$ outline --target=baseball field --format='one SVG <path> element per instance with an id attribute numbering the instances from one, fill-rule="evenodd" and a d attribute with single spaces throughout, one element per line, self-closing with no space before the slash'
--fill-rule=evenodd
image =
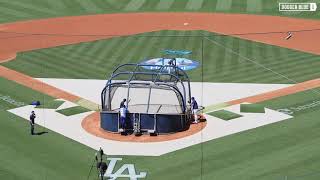
<path id="1" fill-rule="evenodd" d="M 286 12 L 279 11 L 279 3 L 296 2 L 289 0 L 106 0 L 0 0 L 0 179 L 11 180 L 98 179 L 94 156 L 99 147 L 103 147 L 107 157 L 108 169 L 104 179 L 130 179 L 173 180 L 177 179 L 196 180 L 316 180 L 320 179 L 320 109 L 320 45 L 320 11 Z M 206 118 L 206 122 L 192 125 L 189 131 L 175 135 L 160 135 L 153 137 L 148 135 L 123 137 L 119 135 L 105 133 L 93 126 L 88 119 L 97 117 L 101 105 L 100 98 L 101 91 L 115 67 L 125 63 L 139 63 L 164 57 L 163 51 L 168 49 L 193 51 L 187 58 L 199 63 L 198 67 L 186 71 L 191 81 L 192 92 L 200 105 L 205 107 L 203 114 Z M 29 114 L 33 109 L 36 113 L 36 135 L 30 135 Z M 317 3 L 320 7 L 319 1 L 298 0 L 299 3 Z M 35 107 L 29 104 L 34 101 L 41 101 L 41 106 Z M 293 37 L 287 38 L 289 31 Z"/>

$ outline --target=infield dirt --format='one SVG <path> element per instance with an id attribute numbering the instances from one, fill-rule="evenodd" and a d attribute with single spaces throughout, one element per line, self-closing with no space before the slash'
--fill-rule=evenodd
<path id="1" fill-rule="evenodd" d="M 315 20 L 298 19 L 283 17 L 255 15 L 211 13 L 129 13 L 127 14 L 112 14 L 81 16 L 55 18 L 11 23 L 0 25 L 4 30 L 0 31 L 0 63 L 14 59 L 17 53 L 38 49 L 47 48 L 64 45 L 110 38 L 120 36 L 124 36 L 154 31 L 167 30 L 202 30 L 239 37 L 245 39 L 316 54 L 320 54 L 320 48 L 317 44 L 320 40 L 319 31 L 299 31 L 305 29 L 320 29 L 320 22 Z M 31 77 L 4 67 L 0 65 L 0 76 L 14 81 L 57 98 L 62 98 L 74 102 L 80 99 L 78 97 L 36 80 Z M 319 80 L 317 79 L 279 90 L 267 93 L 245 99 L 232 101 L 231 104 L 237 104 L 245 101 L 250 102 L 262 101 L 319 86 Z M 288 31 L 294 32 L 289 41 L 285 39 Z M 266 36 L 265 32 L 269 32 Z"/>
<path id="2" fill-rule="evenodd" d="M 246 39 L 298 50 L 316 54 L 320 54 L 320 47 L 316 45 L 320 40 L 319 31 L 310 31 L 294 32 L 304 29 L 320 29 L 320 22 L 316 20 L 297 19 L 284 17 L 256 15 L 234 14 L 210 13 L 129 13 L 127 14 L 109 14 L 81 16 L 65 17 L 26 21 L 4 24 L 0 26 L 6 30 L 0 30 L 0 56 L 4 61 L 12 58 L 16 53 L 21 52 L 64 45 L 109 38 L 113 37 L 130 35 L 147 32 L 165 30 L 203 30 L 222 34 L 231 35 Z M 293 32 L 293 37 L 288 40 L 285 39 L 288 31 Z"/>

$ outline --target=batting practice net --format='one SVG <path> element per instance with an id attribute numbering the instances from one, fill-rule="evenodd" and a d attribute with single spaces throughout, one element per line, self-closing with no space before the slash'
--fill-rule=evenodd
<path id="1" fill-rule="evenodd" d="M 125 64 L 121 65 L 115 69 L 108 80 L 106 85 L 102 91 L 101 96 L 102 105 L 101 120 L 106 123 L 101 127 L 109 131 L 110 129 L 108 126 L 113 126 L 117 125 L 118 129 L 113 127 L 111 131 L 115 132 L 119 130 L 119 112 L 120 104 L 123 99 L 127 99 L 126 104 L 128 115 L 129 129 L 134 128 L 134 124 L 138 121 L 140 126 L 144 126 L 144 124 L 153 124 L 148 126 L 153 128 L 145 129 L 161 133 L 161 129 L 167 133 L 179 131 L 188 127 L 188 119 L 190 112 L 190 105 L 191 96 L 190 81 L 187 74 L 181 69 L 177 67 L 172 62 L 172 65 L 156 65 L 134 64 Z M 169 129 L 165 126 L 177 126 L 175 127 L 169 127 Z M 113 120 L 115 124 L 109 124 Z M 140 118 L 142 117 L 149 117 L 147 118 Z M 165 120 L 162 118 L 166 116 Z"/>

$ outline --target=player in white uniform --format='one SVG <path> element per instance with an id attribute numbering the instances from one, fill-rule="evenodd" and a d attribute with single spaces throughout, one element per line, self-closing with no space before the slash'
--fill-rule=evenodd
<path id="1" fill-rule="evenodd" d="M 126 106 L 122 106 L 119 110 L 120 114 L 120 127 L 124 129 L 125 129 L 126 118 L 127 110 Z"/>
<path id="2" fill-rule="evenodd" d="M 197 102 L 193 96 L 191 99 L 191 108 L 194 118 L 194 123 L 198 123 L 199 122 L 198 119 L 198 106 Z"/>

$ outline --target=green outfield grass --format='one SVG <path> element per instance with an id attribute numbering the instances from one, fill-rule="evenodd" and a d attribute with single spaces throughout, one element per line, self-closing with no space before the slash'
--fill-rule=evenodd
<path id="1" fill-rule="evenodd" d="M 82 113 L 90 111 L 90 110 L 80 106 L 76 106 L 74 107 L 63 109 L 55 111 L 59 113 L 60 113 L 66 116 L 69 116 Z"/>
<path id="2" fill-rule="evenodd" d="M 288 176 L 287 180 L 298 180 L 301 176 L 305 180 L 318 180 L 320 176 L 319 168 L 320 162 L 320 123 L 318 119 L 320 111 L 316 106 L 312 110 L 302 111 L 295 115 L 292 119 L 239 133 L 190 147 L 158 157 L 122 156 L 123 160 L 120 165 L 126 163 L 135 164 L 137 171 L 147 171 L 147 179 L 157 180 L 182 178 L 188 180 L 198 179 L 243 180 L 251 179 L 260 180 L 281 180 Z M 95 151 L 49 130 L 36 126 L 37 131 L 48 131 L 49 133 L 38 136 L 30 136 L 28 122 L 6 111 L 13 107 L 0 100 L 0 130 L 0 160 L 0 179 L 49 180 L 62 179 L 86 179 L 93 159 Z M 303 102 L 308 103 L 315 98 L 320 98 L 319 94 L 314 94 L 311 90 L 264 102 L 259 104 L 273 109 L 286 108 Z M 17 101 L 30 101 L 36 96 L 52 99 L 49 97 L 4 79 L 0 79 L 1 83 L 9 87 L 14 87 L 14 93 L 11 89 L 1 90 L 2 94 L 12 97 Z M 31 96 L 15 96 L 22 92 L 28 92 Z M 94 170 L 89 179 L 92 180 L 96 178 Z"/>
<path id="3" fill-rule="evenodd" d="M 20 107 L 12 103 L 14 99 L 15 102 L 25 102 L 26 106 L 30 102 L 36 99 L 42 102 L 52 102 L 54 98 L 37 92 L 8 80 L 0 78 L 0 82 L 1 86 L 0 91 L 1 95 L 10 97 L 10 103 L 0 98 L 0 161 L 0 179 L 15 180 L 23 179 L 28 180 L 59 179 L 76 179 L 82 176 L 85 176 L 88 168 L 86 163 L 90 161 L 90 153 L 92 150 L 75 142 L 53 132 L 38 126 L 35 127 L 36 132 L 42 132 L 47 131 L 50 133 L 39 136 L 30 136 L 30 129 L 28 121 L 22 119 L 6 111 L 6 110 L 18 107 Z M 78 169 L 76 173 L 72 172 L 74 168 Z"/>
<path id="4" fill-rule="evenodd" d="M 199 61 L 204 66 L 196 69 L 188 72 L 192 81 L 201 81 L 203 72 L 203 81 L 212 82 L 236 82 L 259 83 L 294 83 L 266 69 L 267 68 L 284 75 L 296 82 L 300 82 L 320 77 L 320 56 L 265 44 L 228 36 L 220 36 L 217 34 L 200 31 L 161 31 L 155 32 L 126 37 L 120 37 L 109 39 L 64 46 L 21 53 L 19 53 L 16 59 L 2 64 L 5 66 L 35 77 L 49 78 L 73 78 L 96 79 L 106 79 L 116 66 L 125 63 L 141 62 L 146 59 L 154 58 L 163 56 L 162 50 L 167 49 L 178 49 L 191 50 L 193 54 L 187 58 Z M 263 68 L 249 61 L 254 61 L 264 66 Z M 210 36 L 203 38 L 198 36 L 204 34 Z M 231 54 L 230 49 L 235 52 Z M 203 42 L 203 53 L 202 50 L 202 40 Z M 221 44 L 219 45 L 213 43 L 213 42 Z"/>
<path id="5" fill-rule="evenodd" d="M 215 12 L 236 13 L 259 14 L 263 14 L 281 16 L 286 16 L 304 18 L 319 18 L 320 16 L 319 12 L 284 13 L 278 11 L 278 2 L 291 2 L 293 1 L 277 0 L 150 0 L 123 0 L 119 1 L 111 0 L 91 0 L 89 1 L 75 0 L 14 0 L 16 1 L 9 0 L 0 0 L 0 23 L 33 19 L 66 16 L 70 16 L 91 14 L 114 13 L 143 12 L 179 12 L 183 11 L 194 12 Z M 315 0 L 299 0 L 293 2 L 320 2 Z"/>

